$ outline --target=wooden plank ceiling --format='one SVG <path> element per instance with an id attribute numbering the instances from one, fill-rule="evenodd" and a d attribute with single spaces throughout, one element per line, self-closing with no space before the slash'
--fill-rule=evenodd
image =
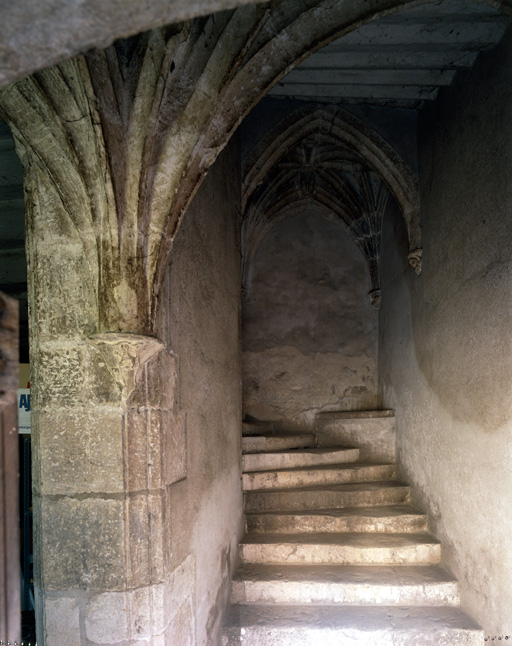
<path id="1" fill-rule="evenodd" d="M 464 0 L 445 0 L 444 2 L 417 7 L 370 23 L 333 42 L 308 58 L 286 76 L 269 92 L 272 97 L 291 97 L 304 100 L 346 103 L 368 103 L 393 107 L 420 108 L 423 101 L 435 99 L 440 87 L 450 84 L 458 71 L 471 67 L 480 52 L 496 45 L 509 25 L 509 19 L 498 10 L 483 4 L 469 3 Z"/>

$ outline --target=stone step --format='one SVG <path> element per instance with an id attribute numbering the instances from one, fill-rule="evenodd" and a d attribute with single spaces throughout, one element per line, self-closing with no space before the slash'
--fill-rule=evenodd
<path id="1" fill-rule="evenodd" d="M 279 489 L 248 492 L 244 494 L 245 511 L 283 511 L 326 510 L 348 507 L 393 505 L 397 503 L 408 502 L 410 493 L 410 489 L 407 485 L 393 481 L 375 482 L 354 483 L 316 487 L 310 487 L 286 489 Z"/>
<path id="2" fill-rule="evenodd" d="M 254 533 L 268 532 L 273 533 L 319 533 L 334 532 L 367 533 L 371 532 L 392 533 L 417 533 L 427 530 L 427 516 L 411 506 L 402 504 L 393 506 L 379 507 L 349 507 L 341 509 L 313 510 L 306 512 L 246 512 L 246 531 Z"/>
<path id="3" fill-rule="evenodd" d="M 334 485 L 354 482 L 375 481 L 381 481 L 394 478 L 395 474 L 395 466 L 391 464 L 374 464 L 353 463 L 337 465 L 324 465 L 313 468 L 301 468 L 243 473 L 243 490 L 247 491 L 288 488 L 293 487 L 304 487 L 320 485 Z"/>
<path id="4" fill-rule="evenodd" d="M 239 547 L 241 562 L 256 564 L 302 564 L 379 565 L 434 565 L 440 563 L 440 543 L 428 533 L 414 534 L 341 534 L 323 533 L 316 534 L 247 534 Z"/>
<path id="5" fill-rule="evenodd" d="M 314 433 L 305 433 L 301 434 L 274 434 L 260 435 L 242 436 L 242 453 L 254 453 L 274 451 L 279 451 L 289 449 L 301 449 L 315 446 L 316 440 Z"/>
<path id="6" fill-rule="evenodd" d="M 281 451 L 258 453 L 249 453 L 242 456 L 242 468 L 243 472 L 261 471 L 274 469 L 318 466 L 326 464 L 335 464 L 355 462 L 359 459 L 359 449 L 355 448 L 325 447 L 321 448 L 299 449 L 287 451 Z"/>
<path id="7" fill-rule="evenodd" d="M 391 411 L 365 411 L 358 415 L 353 412 L 339 412 L 334 411 L 317 414 L 315 425 L 318 446 L 327 446 L 338 445 L 348 447 L 356 447 L 360 449 L 360 457 L 364 460 L 378 462 L 396 462 L 396 429 L 394 416 L 387 414 Z"/>
<path id="8" fill-rule="evenodd" d="M 258 435 L 275 432 L 276 428 L 274 422 L 258 421 L 254 421 L 252 422 L 242 422 L 242 436 L 251 435 Z"/>
<path id="9" fill-rule="evenodd" d="M 233 580 L 231 603 L 278 604 L 292 604 L 313 603 L 317 604 L 390 605 L 430 606 L 449 605 L 458 605 L 460 601 L 458 585 L 451 575 L 438 566 L 396 566 L 270 565 L 260 565 L 246 564 L 239 569 Z"/>
<path id="10" fill-rule="evenodd" d="M 369 419 L 395 417 L 394 410 L 390 409 L 377 409 L 373 410 L 362 410 L 340 411 L 327 411 L 319 413 L 318 416 L 323 418 L 350 419 L 348 420 L 359 419 Z"/>
<path id="11" fill-rule="evenodd" d="M 227 614 L 222 635 L 222 646 L 310 646 L 315 645 L 332 646 L 482 646 L 484 635 L 479 626 L 459 609 L 451 607 L 397 607 L 381 606 L 377 607 L 337 606 L 272 606 L 239 604 L 231 606 Z"/>

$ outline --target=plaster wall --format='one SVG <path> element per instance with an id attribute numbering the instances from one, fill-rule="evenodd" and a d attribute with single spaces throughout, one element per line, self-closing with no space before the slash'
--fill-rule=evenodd
<path id="1" fill-rule="evenodd" d="M 512 314 L 512 229 L 509 222 L 512 205 L 512 154 L 511 141 L 512 85 L 512 40 L 509 35 L 496 50 L 480 57 L 471 71 L 458 77 L 453 86 L 442 91 L 437 101 L 420 115 L 419 158 L 422 207 L 423 271 L 418 278 L 407 266 L 407 246 L 400 214 L 389 211 L 384 221 L 379 359 L 380 386 L 384 407 L 396 409 L 398 462 L 403 476 L 414 485 L 418 502 L 432 514 L 434 532 L 442 539 L 444 562 L 460 581 L 463 607 L 482 625 L 487 635 L 512 635 L 510 612 L 512 605 L 512 467 L 512 344 L 510 323 Z"/>
<path id="2" fill-rule="evenodd" d="M 371 287 L 367 267 L 362 255 L 341 223 L 335 223 L 318 216 L 312 211 L 279 222 L 261 242 L 250 268 L 243 305 L 243 342 L 244 414 L 262 420 L 274 420 L 295 428 L 311 428 L 316 413 L 325 410 L 357 409 L 374 408 L 376 403 L 377 315 L 367 294 Z"/>
<path id="3" fill-rule="evenodd" d="M 217 643 L 219 626 L 227 600 L 241 527 L 242 502 L 240 465 L 241 383 L 241 351 L 239 331 L 240 290 L 239 215 L 240 187 L 238 145 L 233 140 L 213 167 L 186 214 L 176 239 L 161 304 L 162 337 L 177 358 L 179 386 L 178 407 L 185 420 L 184 444 L 186 452 L 184 478 L 169 488 L 169 507 L 171 531 L 171 559 L 176 572 L 181 572 L 175 607 L 169 605 L 167 612 L 177 612 L 165 644 L 213 646 Z"/>

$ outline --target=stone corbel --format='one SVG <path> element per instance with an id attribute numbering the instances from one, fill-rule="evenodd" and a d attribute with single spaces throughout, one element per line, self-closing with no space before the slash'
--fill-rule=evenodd
<path id="1" fill-rule="evenodd" d="M 113 378 L 125 402 L 133 391 L 141 371 L 146 363 L 165 348 L 164 343 L 153 337 L 142 335 L 123 333 L 107 333 L 89 336 L 88 342 L 99 351 L 105 362 L 107 369 Z"/>
<path id="2" fill-rule="evenodd" d="M 409 263 L 415 271 L 417 275 L 420 275 L 422 270 L 422 248 L 417 248 L 409 253 L 408 256 Z"/>
<path id="3" fill-rule="evenodd" d="M 367 293 L 370 298 L 372 305 L 375 310 L 379 310 L 380 308 L 381 296 L 381 290 L 380 288 L 376 288 Z"/>

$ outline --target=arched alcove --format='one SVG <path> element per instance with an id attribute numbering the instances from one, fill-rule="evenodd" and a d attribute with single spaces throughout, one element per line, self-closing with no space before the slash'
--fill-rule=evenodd
<path id="1" fill-rule="evenodd" d="M 377 314 L 367 296 L 371 283 L 364 259 L 349 233 L 339 220 L 326 218 L 313 204 L 298 209 L 277 221 L 266 232 L 253 254 L 250 274 L 247 278 L 242 303 L 243 381 L 243 413 L 249 418 L 277 421 L 286 428 L 311 428 L 315 414 L 321 410 L 375 408 L 377 401 Z"/>
<path id="2" fill-rule="evenodd" d="M 242 240 L 244 280 L 249 276 L 254 253 L 263 238 L 276 222 L 296 213 L 301 209 L 314 207 L 318 213 L 343 225 L 365 258 L 371 281 L 369 294 L 376 310 L 380 303 L 380 285 L 378 271 L 382 219 L 389 195 L 393 195 L 404 217 L 409 238 L 409 260 L 419 274 L 421 270 L 421 242 L 418 183 L 416 177 L 395 150 L 370 126 L 349 113 L 334 106 L 325 108 L 315 106 L 301 108 L 292 112 L 264 137 L 243 162 L 242 204 L 243 212 Z"/>

